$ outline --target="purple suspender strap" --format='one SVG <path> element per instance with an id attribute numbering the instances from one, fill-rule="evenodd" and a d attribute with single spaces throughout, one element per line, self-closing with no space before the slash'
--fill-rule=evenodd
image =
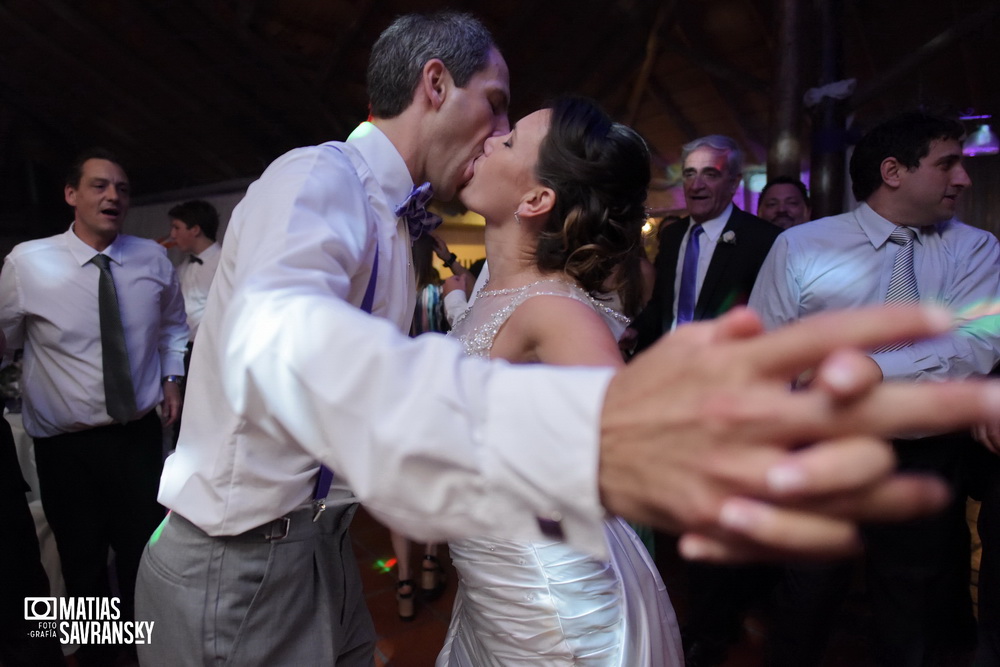
<path id="1" fill-rule="evenodd" d="M 325 465 L 321 464 L 313 499 L 314 512 L 313 521 L 317 520 L 325 509 L 325 500 L 331 486 L 333 478 L 333 471 Z M 372 311 L 378 267 L 378 245 L 376 244 L 374 261 L 370 279 L 360 309 L 369 315 Z"/>

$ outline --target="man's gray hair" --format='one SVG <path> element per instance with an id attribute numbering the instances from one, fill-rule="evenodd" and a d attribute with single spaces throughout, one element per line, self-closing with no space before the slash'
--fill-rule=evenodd
<path id="1" fill-rule="evenodd" d="M 736 141 L 725 135 L 708 135 L 707 136 L 696 139 L 683 146 L 681 159 L 684 163 L 689 155 L 699 148 L 708 147 L 718 151 L 727 152 L 727 165 L 730 176 L 742 175 L 744 158 L 743 153 Z"/>
<path id="2" fill-rule="evenodd" d="M 413 13 L 398 17 L 385 29 L 372 47 L 367 74 L 367 81 L 371 115 L 376 117 L 391 118 L 398 116 L 411 104 L 424 64 L 435 58 L 442 60 L 458 87 L 465 87 L 473 75 L 485 68 L 494 42 L 491 34 L 479 20 L 467 13 L 445 11 L 430 14 Z"/>

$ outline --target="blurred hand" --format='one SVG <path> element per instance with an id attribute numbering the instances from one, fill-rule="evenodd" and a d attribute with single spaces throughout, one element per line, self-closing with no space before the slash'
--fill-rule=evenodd
<path id="1" fill-rule="evenodd" d="M 974 438 L 988 449 L 995 454 L 1000 455 L 1000 421 L 987 422 L 973 426 L 972 433 Z"/>
<path id="2" fill-rule="evenodd" d="M 163 383 L 163 391 L 164 397 L 161 406 L 161 421 L 164 426 L 169 426 L 176 422 L 180 415 L 182 401 L 180 388 L 177 383 L 164 381 Z"/>
<path id="3" fill-rule="evenodd" d="M 895 474 L 893 450 L 881 438 L 900 431 L 953 429 L 979 422 L 1000 421 L 1000 389 L 990 382 L 920 383 L 879 382 L 866 355 L 858 352 L 892 340 L 933 336 L 949 329 L 951 317 L 939 310 L 896 307 L 888 318 L 884 307 L 825 313 L 766 334 L 754 313 L 740 308 L 718 319 L 681 326 L 619 371 L 609 385 L 603 410 L 599 484 L 605 508 L 618 515 L 682 534 L 679 546 L 685 557 L 724 562 L 795 557 L 825 558 L 847 554 L 859 548 L 857 521 L 904 520 L 930 512 L 946 503 L 949 494 L 943 482 L 928 476 Z M 808 370 L 814 373 L 808 388 L 792 391 L 791 382 Z"/>
<path id="4" fill-rule="evenodd" d="M 435 233 L 431 232 L 429 234 L 433 240 L 433 249 L 435 253 L 442 261 L 446 261 L 450 256 L 451 254 L 445 241 Z"/>

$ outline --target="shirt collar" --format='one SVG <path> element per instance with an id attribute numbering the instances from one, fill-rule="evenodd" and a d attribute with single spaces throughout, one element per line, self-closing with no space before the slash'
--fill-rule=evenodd
<path id="1" fill-rule="evenodd" d="M 91 261 L 98 252 L 79 238 L 74 231 L 75 221 L 64 234 L 65 241 L 68 249 L 76 261 L 82 266 Z M 123 235 L 119 233 L 113 242 L 103 252 L 113 262 L 120 265 L 124 262 L 122 261 L 123 253 Z"/>
<path id="2" fill-rule="evenodd" d="M 876 249 L 882 248 L 888 242 L 890 234 L 899 226 L 880 215 L 866 203 L 862 203 L 855 211 L 855 216 L 862 230 Z M 936 230 L 937 226 L 933 225 L 928 228 L 909 226 L 916 232 L 915 239 L 922 244 L 922 235 L 932 229 Z"/>
<path id="3" fill-rule="evenodd" d="M 201 253 L 194 253 L 194 257 L 195 256 L 203 260 L 211 257 L 220 252 L 221 248 L 217 242 L 213 242 L 210 246 L 206 247 Z"/>
<path id="4" fill-rule="evenodd" d="M 717 243 L 732 213 L 733 208 L 733 204 L 729 203 L 719 216 L 701 223 L 701 226 L 706 236 L 713 243 Z M 692 218 L 691 227 L 695 224 Z"/>
<path id="5" fill-rule="evenodd" d="M 414 183 L 404 160 L 396 148 L 384 133 L 370 122 L 363 122 L 348 136 L 347 143 L 357 149 L 367 164 L 389 200 L 394 205 L 403 202 L 412 190 Z"/>

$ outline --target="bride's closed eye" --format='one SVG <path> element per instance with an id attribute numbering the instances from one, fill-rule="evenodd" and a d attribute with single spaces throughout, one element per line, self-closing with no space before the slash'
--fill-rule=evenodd
<path id="1" fill-rule="evenodd" d="M 515 125 L 502 143 L 506 148 L 512 148 L 513 142 L 513 137 L 517 130 L 517 125 L 515 122 Z"/>

